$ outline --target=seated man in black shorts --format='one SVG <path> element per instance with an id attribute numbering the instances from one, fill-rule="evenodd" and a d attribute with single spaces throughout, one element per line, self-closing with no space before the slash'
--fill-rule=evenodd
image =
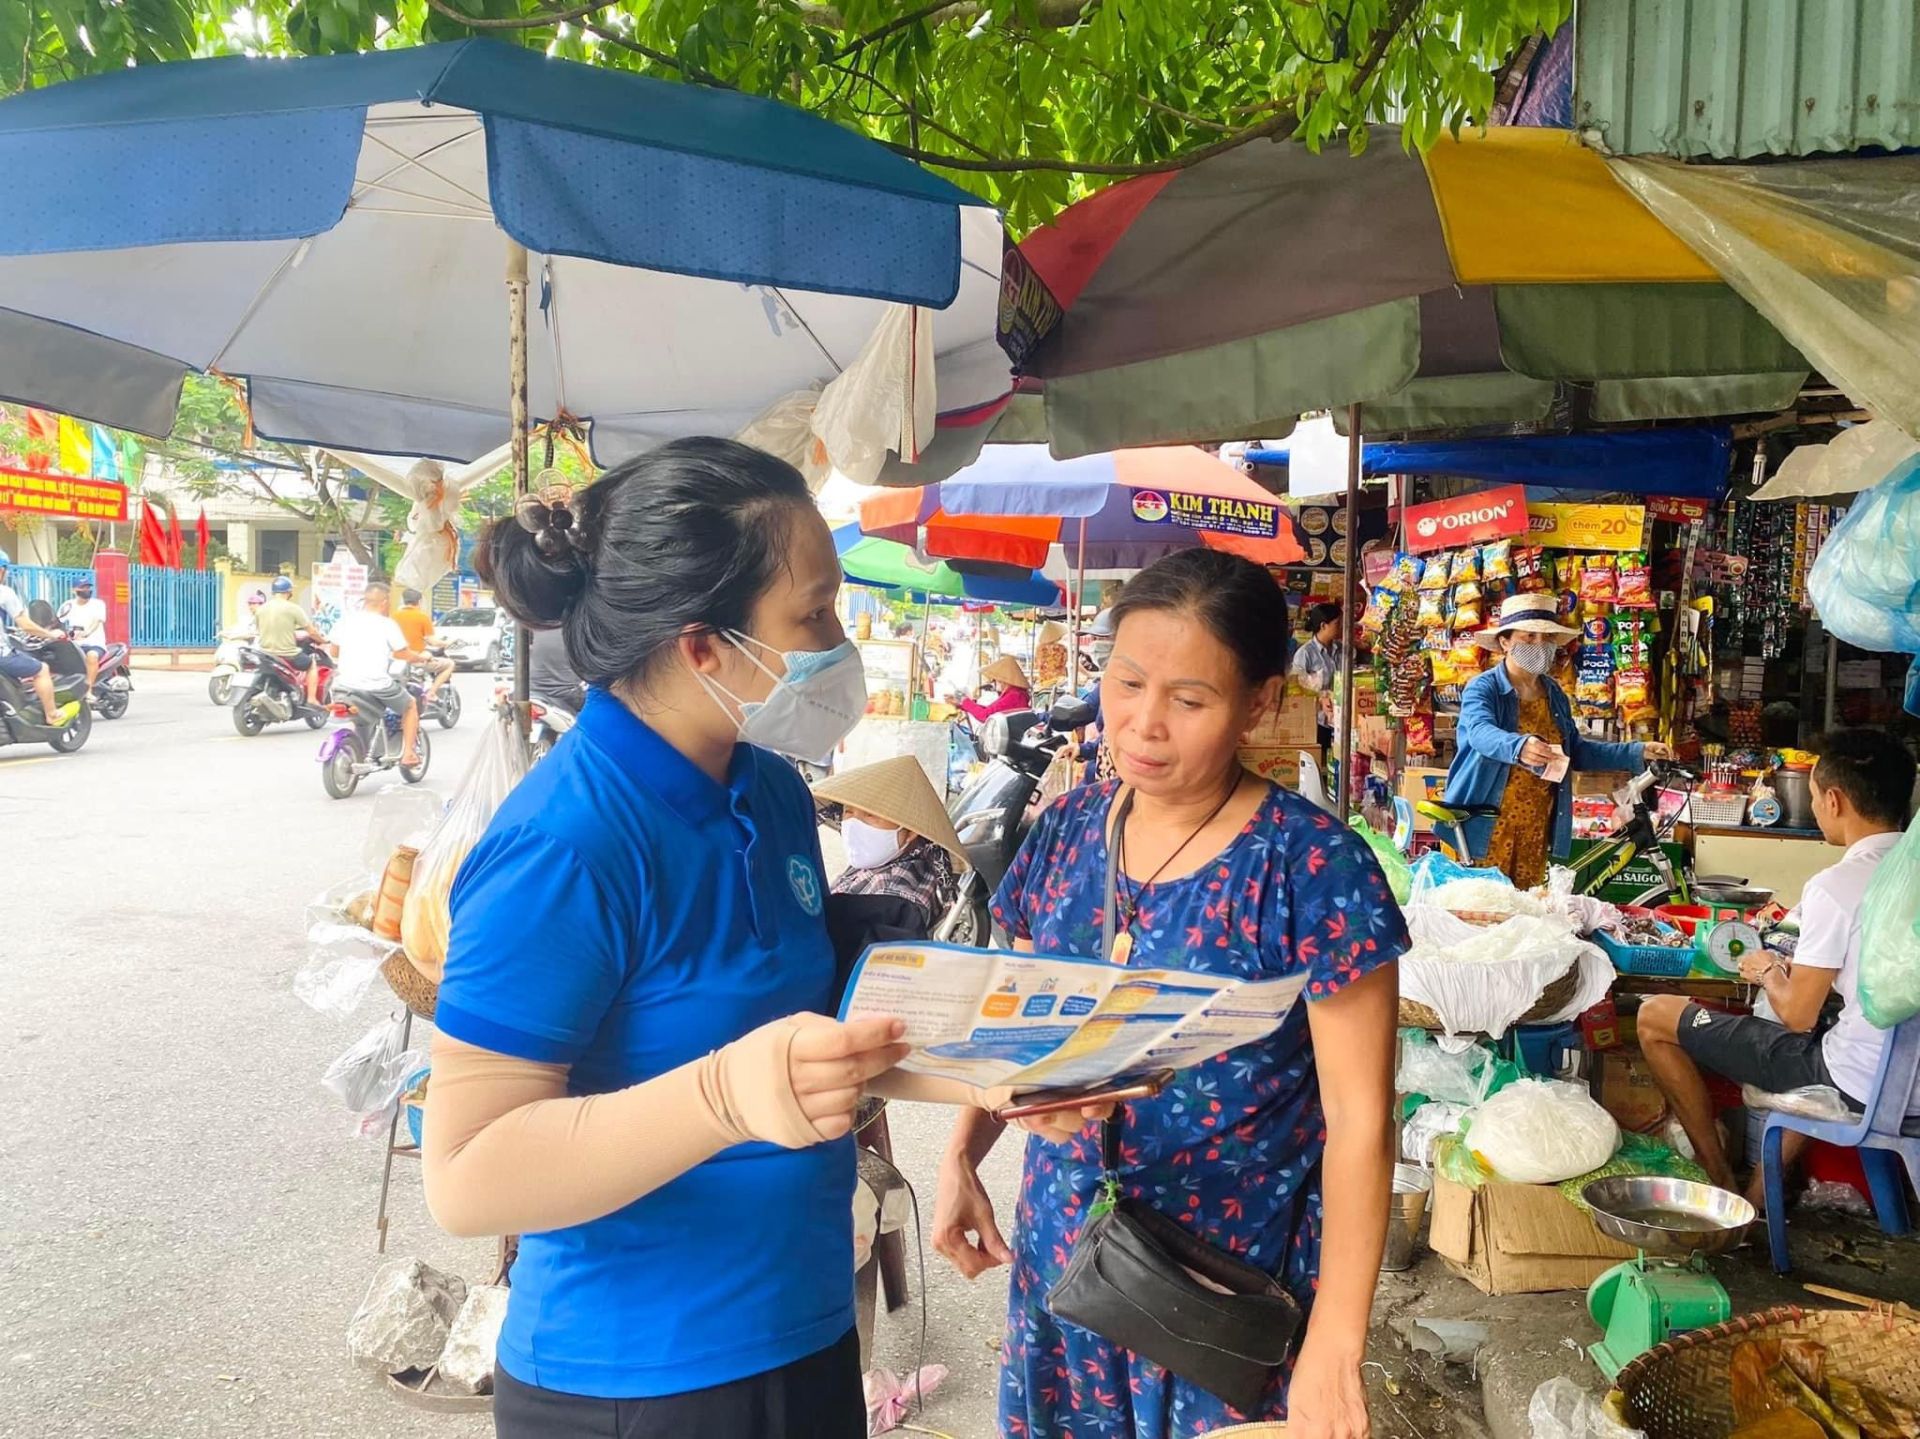
<path id="1" fill-rule="evenodd" d="M 1846 851 L 1840 861 L 1806 882 L 1799 907 L 1800 937 L 1791 963 L 1765 950 L 1742 960 L 1741 975 L 1764 990 L 1752 1015 L 1735 1015 L 1672 996 L 1649 997 L 1639 1009 L 1638 1036 L 1649 1065 L 1714 1184 L 1739 1190 L 1717 1127 L 1702 1070 L 1773 1093 L 1809 1086 L 1831 1086 L 1858 1111 L 1872 1086 L 1886 1032 L 1869 1025 L 1857 1002 L 1861 904 L 1875 868 L 1900 840 L 1915 782 L 1916 761 L 1900 742 L 1878 730 L 1850 730 L 1825 737 L 1810 783 L 1813 806 L 1824 839 Z M 1837 1021 L 1823 1031 L 1817 1025 L 1830 992 L 1843 1000 Z M 1763 1200 L 1756 1155 L 1747 1195 L 1759 1207 Z M 1803 1141 L 1789 1133 L 1782 1155 L 1790 1166 Z M 1907 1112 L 1920 1115 L 1919 1085 Z"/>

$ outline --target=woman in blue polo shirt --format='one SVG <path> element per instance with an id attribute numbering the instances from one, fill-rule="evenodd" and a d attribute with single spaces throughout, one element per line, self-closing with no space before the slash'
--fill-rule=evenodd
<path id="1" fill-rule="evenodd" d="M 758 451 L 723 440 L 676 442 L 608 473 L 576 498 L 551 490 L 487 531 L 477 561 L 506 610 L 530 625 L 563 628 L 572 663 L 592 688 L 576 727 L 507 799 L 456 880 L 425 1134 L 426 1197 L 438 1221 L 456 1235 L 521 1234 L 496 1372 L 495 1424 L 501 1438 L 853 1439 L 866 1433 L 852 1291 L 853 1114 L 863 1084 L 904 1057 L 897 1022 L 833 1023 L 835 962 L 822 916 L 825 888 L 812 802 L 796 772 L 759 746 L 819 761 L 864 712 L 864 672 L 833 611 L 841 574 L 831 538 L 796 470 Z"/>

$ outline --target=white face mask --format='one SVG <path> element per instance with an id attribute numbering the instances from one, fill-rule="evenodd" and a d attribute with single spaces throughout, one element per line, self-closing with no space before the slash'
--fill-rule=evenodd
<path id="1" fill-rule="evenodd" d="M 1553 669 L 1559 647 L 1552 645 L 1516 642 L 1508 652 L 1508 656 L 1519 670 L 1536 675 L 1545 675 Z"/>
<path id="2" fill-rule="evenodd" d="M 841 835 L 849 863 L 856 868 L 869 869 L 881 866 L 896 858 L 905 847 L 905 835 L 901 830 L 880 828 L 849 816 L 842 820 Z"/>
<path id="3" fill-rule="evenodd" d="M 868 700 L 862 655 L 850 639 L 827 651 L 779 651 L 741 632 L 724 633 L 758 669 L 776 682 L 764 701 L 746 701 L 703 674 L 697 677 L 723 711 L 733 716 L 725 701 L 731 700 L 738 709 L 736 723 L 742 740 L 809 763 L 826 763 L 835 748 L 863 718 Z M 785 673 L 777 673 L 746 650 L 749 645 L 781 656 Z"/>

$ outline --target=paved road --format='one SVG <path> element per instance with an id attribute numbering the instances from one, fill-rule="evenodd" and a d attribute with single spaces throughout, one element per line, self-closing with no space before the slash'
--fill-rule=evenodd
<path id="1" fill-rule="evenodd" d="M 98 728 L 81 754 L 0 748 L 0 834 L 5 840 L 0 970 L 0 1435 L 167 1439 L 246 1435 L 472 1439 L 492 1431 L 481 1418 L 421 1413 L 393 1400 L 347 1360 L 342 1332 L 372 1273 L 379 1146 L 348 1134 L 348 1116 L 317 1082 L 327 1063 L 381 1016 L 380 992 L 347 1020 L 315 1014 L 290 993 L 303 953 L 303 904 L 354 869 L 383 780 L 346 803 L 326 798 L 313 759 L 318 737 L 296 724 L 243 740 L 206 698 L 203 675 L 142 671 L 128 717 Z M 933 1262 L 926 1357 L 956 1371 L 923 1422 L 958 1439 L 989 1439 L 1004 1280 L 970 1287 Z M 448 1240 L 431 1225 L 411 1171 L 397 1181 L 391 1248 L 480 1281 L 488 1276 L 492 1246 Z M 455 731 L 437 732 L 429 788 L 448 794 L 479 741 L 490 678 L 462 676 L 468 715 Z M 945 1128 L 937 1112 L 908 1107 L 893 1123 L 897 1152 L 930 1215 L 934 1169 Z M 909 1369 L 920 1349 L 919 1303 L 881 1322 L 878 1361 Z M 994 1158 L 993 1189 L 1009 1196 L 1016 1153 L 1010 1143 Z"/>

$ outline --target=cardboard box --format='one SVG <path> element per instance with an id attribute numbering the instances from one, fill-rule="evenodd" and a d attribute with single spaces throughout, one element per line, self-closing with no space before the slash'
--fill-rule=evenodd
<path id="1" fill-rule="evenodd" d="M 1317 717 L 1318 697 L 1310 693 L 1288 693 L 1275 713 L 1270 714 L 1248 737 L 1247 748 L 1272 748 L 1286 746 L 1314 746 L 1317 741 Z"/>
<path id="2" fill-rule="evenodd" d="M 1245 746 L 1240 749 L 1239 757 L 1243 766 L 1264 778 L 1297 792 L 1299 788 L 1299 771 L 1302 753 L 1306 754 L 1312 763 L 1318 764 L 1323 761 L 1323 751 L 1316 745 L 1309 744 L 1302 746 Z"/>
<path id="3" fill-rule="evenodd" d="M 1603 1052 L 1596 1056 L 1598 1064 L 1595 1088 L 1597 1100 L 1615 1119 L 1623 1130 L 1645 1133 L 1655 1128 L 1667 1111 L 1667 1103 L 1640 1051 L 1623 1047 Z"/>
<path id="4" fill-rule="evenodd" d="M 1426 768 L 1409 766 L 1402 771 L 1400 793 L 1412 806 L 1427 801 L 1440 802 L 1448 771 L 1442 768 Z M 1432 831 L 1432 822 L 1416 811 L 1414 821 L 1416 832 L 1427 833 Z"/>
<path id="5" fill-rule="evenodd" d="M 1577 796 L 1609 797 L 1628 783 L 1634 777 L 1626 771 L 1575 771 L 1572 776 L 1574 784 L 1573 793 Z"/>
<path id="6" fill-rule="evenodd" d="M 1429 1244 L 1455 1271 L 1488 1295 L 1583 1289 L 1608 1268 L 1637 1252 L 1599 1233 L 1586 1215 L 1561 1195 L 1556 1187 L 1489 1182 L 1474 1190 L 1435 1173 Z"/>

